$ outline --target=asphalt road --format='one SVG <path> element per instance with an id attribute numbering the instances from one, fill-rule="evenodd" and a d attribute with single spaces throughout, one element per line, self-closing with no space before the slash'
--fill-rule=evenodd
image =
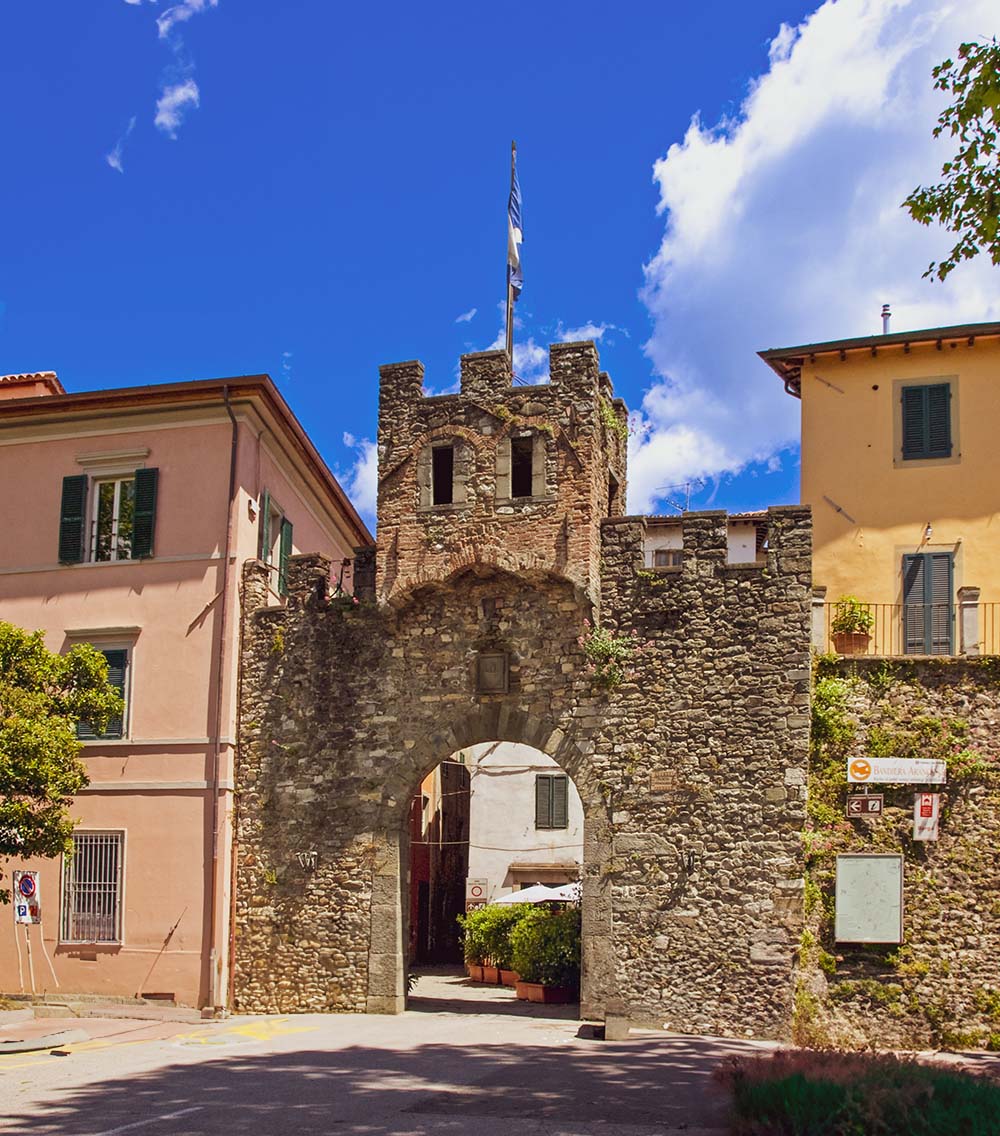
<path id="1" fill-rule="evenodd" d="M 580 1023 L 556 1007 L 517 1012 L 506 995 L 490 994 L 485 1002 L 469 1001 L 467 990 L 427 990 L 434 998 L 413 1001 L 414 1008 L 397 1017 L 314 1015 L 230 1019 L 195 1027 L 176 1023 L 77 1021 L 92 1038 L 54 1052 L 0 1056 L 0 1132 L 7 1134 L 94 1136 L 191 1134 L 201 1136 L 247 1131 L 259 1136 L 324 1134 L 418 1136 L 427 1134 L 549 1136 L 721 1136 L 727 1130 L 728 1098 L 710 1075 L 724 1056 L 761 1047 L 752 1044 L 644 1033 L 615 1044 L 580 1035 Z"/>

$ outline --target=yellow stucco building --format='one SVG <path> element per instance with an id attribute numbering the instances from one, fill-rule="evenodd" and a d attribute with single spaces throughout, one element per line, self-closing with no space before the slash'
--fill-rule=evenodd
<path id="1" fill-rule="evenodd" d="M 783 380 L 787 393 L 801 399 L 801 497 L 813 510 L 814 532 L 815 644 L 877 655 L 987 653 L 1000 652 L 1000 628 L 994 625 L 1000 606 L 1000 323 L 983 323 L 857 338 L 768 350 L 758 353 Z M 832 632 L 852 623 L 861 638 L 833 643 Z M 837 600 L 850 595 L 862 601 L 860 618 Z"/>

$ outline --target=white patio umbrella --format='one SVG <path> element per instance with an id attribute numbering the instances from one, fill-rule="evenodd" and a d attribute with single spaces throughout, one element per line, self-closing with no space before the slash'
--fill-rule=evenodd
<path id="1" fill-rule="evenodd" d="M 534 885 L 527 888 L 515 891 L 496 900 L 496 904 L 535 903 L 558 900 L 560 897 L 555 889 L 542 885 Z"/>
<path id="2" fill-rule="evenodd" d="M 554 897 L 565 902 L 580 902 L 581 898 L 581 885 L 579 881 L 574 881 L 553 889 Z"/>

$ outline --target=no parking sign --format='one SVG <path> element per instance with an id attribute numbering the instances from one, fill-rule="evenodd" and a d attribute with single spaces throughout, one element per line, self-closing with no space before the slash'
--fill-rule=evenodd
<path id="1" fill-rule="evenodd" d="M 22 924 L 41 924 L 40 893 L 38 875 L 37 871 L 13 871 L 14 915 L 15 923 Z"/>

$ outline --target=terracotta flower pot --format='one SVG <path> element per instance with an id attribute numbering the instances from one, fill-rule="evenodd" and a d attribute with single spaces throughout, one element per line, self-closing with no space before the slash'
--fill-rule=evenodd
<path id="1" fill-rule="evenodd" d="M 871 637 L 868 632 L 834 632 L 832 636 L 834 647 L 838 654 L 845 655 L 858 655 L 867 653 Z"/>
<path id="2" fill-rule="evenodd" d="M 483 982 L 483 968 L 481 964 L 466 963 L 467 971 L 470 979 L 474 982 Z"/>
<path id="3" fill-rule="evenodd" d="M 516 991 L 518 999 L 539 1003 L 552 1004 L 564 1004 L 575 1003 L 579 998 L 578 990 L 574 987 L 549 986 L 541 984 L 524 982 L 519 980 L 516 984 Z"/>
<path id="4" fill-rule="evenodd" d="M 481 968 L 483 973 L 482 981 L 488 984 L 500 984 L 500 978 L 499 969 L 493 966 L 485 965 Z"/>
<path id="5" fill-rule="evenodd" d="M 516 971 L 501 969 L 500 974 L 501 982 L 504 986 L 515 987 L 519 977 Z"/>

